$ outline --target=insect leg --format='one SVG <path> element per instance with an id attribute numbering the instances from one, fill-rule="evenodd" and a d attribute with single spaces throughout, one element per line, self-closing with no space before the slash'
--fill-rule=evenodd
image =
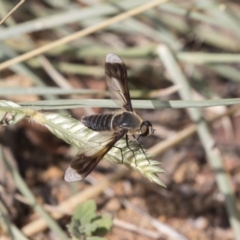
<path id="1" fill-rule="evenodd" d="M 150 164 L 149 158 L 147 157 L 145 152 L 138 140 L 139 140 L 140 136 L 140 134 L 137 138 L 135 135 L 132 135 L 137 142 L 141 150 L 145 156 L 149 163 Z"/>
<path id="2" fill-rule="evenodd" d="M 126 136 L 126 143 L 127 147 L 132 153 L 135 159 L 135 164 L 137 167 L 137 162 L 134 151 L 130 148 L 128 140 L 129 140 L 127 133 L 125 136 Z"/>

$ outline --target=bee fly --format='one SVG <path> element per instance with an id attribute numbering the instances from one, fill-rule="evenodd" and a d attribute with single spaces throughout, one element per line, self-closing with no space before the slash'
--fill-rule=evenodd
<path id="1" fill-rule="evenodd" d="M 86 177 L 94 168 L 104 156 L 116 143 L 119 140 L 124 136 L 126 137 L 126 141 L 127 147 L 131 150 L 128 145 L 128 134 L 130 134 L 138 141 L 139 137 L 144 137 L 153 133 L 152 124 L 148 121 L 143 121 L 140 116 L 136 114 L 133 110 L 130 97 L 127 80 L 127 71 L 124 62 L 115 54 L 110 53 L 106 56 L 105 69 L 106 80 L 110 96 L 115 103 L 123 109 L 112 113 L 91 115 L 82 117 L 81 121 L 85 126 L 94 131 L 101 132 L 111 132 L 111 134 L 101 147 L 96 147 L 96 150 L 92 149 L 88 151 L 81 150 L 73 160 L 70 165 L 65 174 L 65 180 L 68 182 L 78 181 Z M 145 154 L 140 145 L 139 145 L 143 152 Z"/>

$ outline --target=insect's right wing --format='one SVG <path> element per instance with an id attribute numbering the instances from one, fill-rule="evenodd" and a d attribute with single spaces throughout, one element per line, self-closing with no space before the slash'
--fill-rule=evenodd
<path id="1" fill-rule="evenodd" d="M 130 97 L 127 80 L 127 72 L 126 67 L 124 63 L 117 55 L 110 53 L 106 56 L 105 69 L 106 80 L 108 87 L 110 96 L 115 103 L 126 110 L 132 112 L 133 110 Z"/>
<path id="2" fill-rule="evenodd" d="M 94 139 L 90 139 L 89 141 L 83 149 L 79 151 L 79 152 L 73 160 L 68 168 L 65 173 L 64 179 L 68 182 L 73 182 L 81 180 L 85 178 L 95 167 L 103 158 L 107 153 L 115 144 L 118 140 L 122 138 L 127 132 L 127 130 L 122 130 L 118 132 L 114 132 L 110 137 L 99 134 L 97 136 L 97 140 L 95 135 Z"/>

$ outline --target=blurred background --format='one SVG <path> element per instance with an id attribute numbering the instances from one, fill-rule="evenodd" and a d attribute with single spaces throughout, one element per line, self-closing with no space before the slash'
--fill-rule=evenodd
<path id="1" fill-rule="evenodd" d="M 205 131 L 196 126 L 197 122 L 193 112 L 188 111 L 189 103 L 184 102 L 182 108 L 136 109 L 137 113 L 145 120 L 151 121 L 155 130 L 154 134 L 140 141 L 148 149 L 166 172 L 159 176 L 166 186 L 166 189 L 143 177 L 137 172 L 124 170 L 124 166 L 120 166 L 104 161 L 99 164 L 86 180 L 72 184 L 64 182 L 63 175 L 77 150 L 56 137 L 45 128 L 26 119 L 15 125 L 0 128 L 0 138 L 4 151 L 0 159 L 0 239 L 64 239 L 68 233 L 66 226 L 69 222 L 77 204 L 88 199 L 94 199 L 99 213 L 110 213 L 113 219 L 113 226 L 106 239 L 138 240 L 149 239 L 214 239 L 223 240 L 238 239 L 240 235 L 236 235 L 240 228 L 237 208 L 239 204 L 240 180 L 239 142 L 240 138 L 239 115 L 238 107 L 230 107 L 222 106 L 199 109 L 195 112 L 205 124 Z M 221 99 L 240 98 L 240 6 L 238 1 L 217 1 L 180 0 L 167 1 L 131 17 L 95 31 L 88 35 L 54 47 L 33 58 L 29 57 L 18 63 L 7 67 L 0 72 L 0 98 L 18 103 L 42 100 L 71 99 L 84 100 L 109 98 L 104 75 L 105 55 L 111 52 L 122 58 L 128 69 L 128 82 L 132 99 L 151 99 L 164 101 L 177 100 L 214 100 L 218 106 Z M 17 56 L 46 45 L 142 5 L 150 2 L 145 0 L 131 1 L 69 0 L 22 1 L 22 5 L 0 26 L 0 64 Z M 113 111 L 112 108 L 94 108 L 61 109 L 60 113 L 79 119 L 86 115 Z M 0 5 L 0 19 L 6 16 L 20 1 L 1 0 Z M 172 74 L 175 70 L 183 75 L 184 83 Z M 176 65 L 168 67 L 168 57 L 173 58 Z M 219 162 L 218 171 L 212 167 Z M 188 95 L 180 88 L 187 88 Z M 167 47 L 167 55 L 161 46 Z M 229 221 L 230 213 L 235 220 Z M 225 177 L 219 178 L 219 171 Z M 230 200 L 226 200 L 226 191 Z"/>

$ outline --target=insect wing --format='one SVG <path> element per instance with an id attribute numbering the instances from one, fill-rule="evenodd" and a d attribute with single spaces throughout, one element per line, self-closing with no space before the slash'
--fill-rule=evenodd
<path id="1" fill-rule="evenodd" d="M 125 135 L 127 131 L 125 130 L 121 130 L 123 131 L 113 133 L 110 137 L 99 134 L 89 140 L 89 142 L 83 149 L 79 151 L 75 158 L 72 161 L 65 173 L 64 179 L 68 182 L 73 182 L 81 180 L 85 178 L 96 166 L 103 158 L 107 153 L 115 144 L 115 143 Z"/>
<path id="2" fill-rule="evenodd" d="M 127 71 L 126 67 L 124 63 L 117 55 L 110 53 L 106 56 L 105 69 L 106 80 L 108 87 L 110 96 L 115 103 L 121 107 L 128 111 L 133 111 L 128 87 L 127 78 Z"/>

